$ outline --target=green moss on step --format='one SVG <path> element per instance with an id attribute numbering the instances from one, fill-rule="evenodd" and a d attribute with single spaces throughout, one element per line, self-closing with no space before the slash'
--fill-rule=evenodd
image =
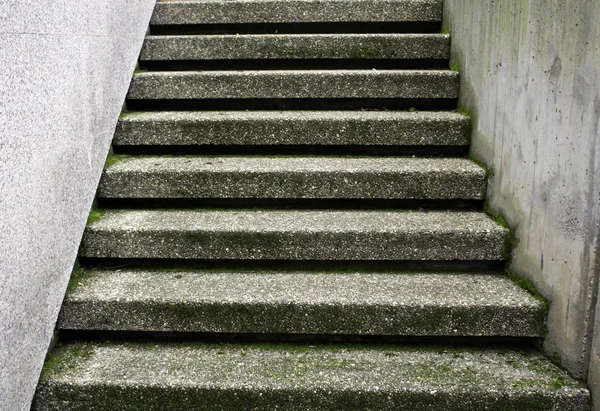
<path id="1" fill-rule="evenodd" d="M 468 119 L 469 123 L 471 123 L 473 117 L 472 112 L 465 107 L 463 106 L 459 106 L 456 111 L 460 114 L 464 116 Z"/>
<path id="2" fill-rule="evenodd" d="M 79 267 L 77 263 L 76 266 L 73 271 L 70 278 L 67 288 L 67 294 L 68 294 L 75 290 L 80 283 L 80 281 L 84 279 L 86 276 L 87 272 Z"/>
<path id="3" fill-rule="evenodd" d="M 547 317 L 549 309 L 549 303 L 547 299 L 543 297 L 541 293 L 537 290 L 532 282 L 528 280 L 518 276 L 509 270 L 507 268 L 506 272 L 509 277 L 514 282 L 533 296 L 537 300 L 540 302 L 543 308 L 545 318 Z"/>
<path id="4" fill-rule="evenodd" d="M 113 153 L 111 148 L 107 157 L 104 165 L 104 169 L 106 169 L 111 166 L 129 156 L 124 155 L 117 155 Z"/>
<path id="5" fill-rule="evenodd" d="M 79 362 L 88 358 L 92 355 L 92 349 L 88 346 L 79 344 L 65 348 L 57 348 L 48 354 L 42 369 L 39 381 L 41 385 L 51 380 L 53 375 L 64 372 L 77 366 Z"/>
<path id="6" fill-rule="evenodd" d="M 512 253 L 513 248 L 516 246 L 517 242 L 516 234 L 516 230 L 508 224 L 506 220 L 501 214 L 494 211 L 490 208 L 487 199 L 484 205 L 484 209 L 485 213 L 495 220 L 497 224 L 507 229 L 508 230 L 508 234 L 506 238 L 505 245 L 504 253 L 503 254 L 505 259 L 510 260 Z"/>
<path id="7" fill-rule="evenodd" d="M 450 28 L 448 23 L 446 22 L 444 22 L 442 26 L 441 33 L 441 34 L 445 34 L 449 35 L 450 33 Z"/>
<path id="8" fill-rule="evenodd" d="M 103 217 L 104 213 L 103 211 L 96 209 L 92 209 L 89 214 L 87 221 L 87 223 L 88 225 L 93 223 Z"/>
<path id="9" fill-rule="evenodd" d="M 363 52 L 365 56 L 375 56 L 376 54 L 375 50 L 371 48 L 365 48 Z"/>
<path id="10" fill-rule="evenodd" d="M 494 211 L 490 208 L 488 203 L 486 202 L 484 209 L 486 213 L 487 214 L 494 219 L 497 223 L 503 227 L 508 229 L 511 230 L 511 228 L 504 217 L 501 214 Z"/>
<path id="11" fill-rule="evenodd" d="M 555 365 L 559 367 L 562 367 L 562 361 L 561 357 L 557 354 L 556 353 L 552 355 L 549 355 L 547 358 Z"/>

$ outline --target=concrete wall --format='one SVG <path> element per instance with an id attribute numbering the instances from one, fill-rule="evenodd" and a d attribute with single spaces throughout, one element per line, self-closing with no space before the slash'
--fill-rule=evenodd
<path id="1" fill-rule="evenodd" d="M 510 265 L 514 272 L 532 281 L 551 304 L 545 350 L 560 357 L 564 366 L 578 377 L 587 378 L 590 354 L 595 377 L 589 382 L 597 385 L 599 341 L 592 342 L 599 270 L 597 249 L 598 239 L 600 174 L 600 1 L 593 0 L 445 0 L 445 21 L 452 35 L 453 57 L 460 67 L 462 80 L 460 104 L 472 111 L 474 116 L 472 154 L 490 166 L 493 174 L 488 189 L 491 208 L 502 213 L 516 230 L 517 242 Z"/>
<path id="2" fill-rule="evenodd" d="M 75 259 L 81 236 L 103 165 L 155 0 L 0 0 L 0 410 L 28 410 L 53 331 L 60 306 Z"/>

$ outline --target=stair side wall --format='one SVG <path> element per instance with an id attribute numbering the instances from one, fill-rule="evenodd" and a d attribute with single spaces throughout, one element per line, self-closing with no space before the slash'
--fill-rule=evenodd
<path id="1" fill-rule="evenodd" d="M 154 0 L 10 0 L 0 2 L 0 330 L 0 410 L 28 410 L 33 395 L 75 259 L 86 220 L 154 4 Z"/>
<path id="2" fill-rule="evenodd" d="M 461 72 L 461 95 L 459 104 L 473 112 L 472 154 L 490 167 L 492 176 L 488 188 L 489 204 L 492 209 L 503 214 L 516 231 L 516 240 L 510 269 L 531 281 L 551 301 L 545 350 L 551 355 L 558 355 L 567 369 L 580 378 L 586 378 L 591 366 L 590 381 L 592 389 L 599 395 L 600 338 L 592 341 L 599 268 L 597 258 L 600 176 L 600 3 L 595 0 L 483 0 L 475 2 L 466 0 L 445 0 L 444 21 L 452 36 L 452 55 Z"/>

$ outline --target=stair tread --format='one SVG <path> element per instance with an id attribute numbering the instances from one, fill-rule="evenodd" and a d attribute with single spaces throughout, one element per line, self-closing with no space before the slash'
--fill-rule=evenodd
<path id="1" fill-rule="evenodd" d="M 417 99 L 422 98 L 453 99 L 458 97 L 459 79 L 458 73 L 449 70 L 345 70 L 260 70 L 238 71 L 189 71 L 143 72 L 134 75 L 127 97 L 131 100 L 148 99 L 214 99 L 237 98 L 254 99 L 299 98 L 396 98 Z"/>
<path id="2" fill-rule="evenodd" d="M 230 0 L 226 1 L 204 0 L 194 0 L 192 1 L 158 1 L 151 20 L 151 25 L 222 24 L 271 23 L 334 22 L 393 22 L 442 21 L 442 0 Z"/>
<path id="3" fill-rule="evenodd" d="M 338 111 L 210 111 L 206 112 L 194 111 L 181 112 L 160 111 L 126 113 L 119 121 L 113 144 L 117 146 L 122 145 L 186 145 L 201 144 L 224 145 L 236 144 L 245 145 L 435 145 L 469 145 L 469 121 L 466 116 L 453 112 Z"/>
<path id="4" fill-rule="evenodd" d="M 100 183 L 97 196 L 101 198 L 375 198 L 398 199 L 482 199 L 485 194 L 485 171 L 471 160 L 458 158 L 420 158 L 378 157 L 347 158 L 333 157 L 264 157 L 220 156 L 206 157 L 190 156 L 168 157 L 129 157 L 116 162 L 105 170 Z"/>
<path id="5" fill-rule="evenodd" d="M 117 343 L 74 343 L 56 349 L 42 375 L 33 410 L 63 409 L 66 399 L 71 410 L 142 409 L 310 409 L 321 410 L 328 409 L 427 410 L 442 406 L 448 409 L 475 410 L 511 410 L 553 409 L 586 410 L 590 400 L 588 391 L 534 350 L 483 349 L 436 346 L 432 347 L 348 346 L 239 345 L 186 343 L 121 344 Z"/>
<path id="6" fill-rule="evenodd" d="M 189 60 L 224 60 L 247 59 L 358 59 L 448 59 L 450 51 L 450 37 L 445 34 L 393 34 L 306 34 L 190 35 L 147 36 L 140 56 L 140 61 Z"/>
<path id="7" fill-rule="evenodd" d="M 361 272 L 349 273 L 323 272 L 223 272 L 140 270 L 95 270 L 80 273 L 76 285 L 65 299 L 58 325 L 62 329 L 139 330 L 154 331 L 246 333 L 338 334 L 429 336 L 493 336 L 538 337 L 543 335 L 544 325 L 543 305 L 504 275 L 488 273 L 383 273 Z"/>
<path id="8" fill-rule="evenodd" d="M 81 255 L 85 257 L 128 258 L 169 258 L 325 260 L 504 260 L 508 231 L 483 213 L 477 212 L 345 211 L 296 211 L 262 210 L 227 211 L 113 210 L 106 212 L 101 219 L 87 226 L 82 244 Z"/>

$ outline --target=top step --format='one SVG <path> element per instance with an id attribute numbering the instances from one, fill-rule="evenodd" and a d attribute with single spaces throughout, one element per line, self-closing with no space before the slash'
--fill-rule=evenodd
<path id="1" fill-rule="evenodd" d="M 442 18 L 442 0 L 227 0 L 195 0 L 191 1 L 173 0 L 157 2 L 151 21 L 152 26 L 173 25 L 221 24 L 289 23 L 344 22 L 439 22 Z"/>

